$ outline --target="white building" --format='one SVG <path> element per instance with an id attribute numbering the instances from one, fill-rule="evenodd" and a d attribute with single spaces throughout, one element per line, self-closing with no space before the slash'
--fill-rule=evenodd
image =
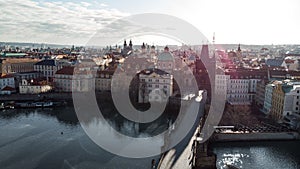
<path id="1" fill-rule="evenodd" d="M 13 76 L 11 75 L 2 75 L 4 76 L 0 76 L 0 93 L 1 95 L 5 95 L 5 94 L 9 95 L 14 92 L 15 92 L 15 81 Z"/>
<path id="2" fill-rule="evenodd" d="M 37 82 L 33 80 L 29 81 L 25 79 L 22 79 L 21 83 L 19 85 L 19 90 L 20 94 L 36 94 L 48 92 L 51 90 L 52 90 L 52 86 L 47 83 L 46 81 L 38 82 Z"/>
<path id="3" fill-rule="evenodd" d="M 34 71 L 30 71 L 32 72 L 24 72 L 16 73 L 14 74 L 15 80 L 16 88 L 18 88 L 18 86 L 22 81 L 22 79 L 30 80 L 33 79 L 38 79 L 42 77 L 42 73 L 40 72 Z"/>
<path id="4" fill-rule="evenodd" d="M 10 87 L 15 88 L 15 81 L 13 76 L 11 75 L 2 75 L 4 76 L 0 76 L 0 89 L 2 89 L 7 86 Z"/>
<path id="5" fill-rule="evenodd" d="M 218 95 L 223 94 L 227 94 L 227 85 L 229 84 L 230 76 L 231 75 L 225 75 L 217 74 L 215 77 L 215 93 Z"/>
<path id="6" fill-rule="evenodd" d="M 69 66 L 69 64 L 67 62 L 55 60 L 56 59 L 46 59 L 39 62 L 34 65 L 34 71 L 41 72 L 44 77 L 49 78 L 53 78 L 56 72 L 61 69 L 65 66 Z"/>
<path id="7" fill-rule="evenodd" d="M 298 115 L 300 115 L 300 83 L 298 82 L 291 82 L 293 83 L 288 83 L 287 86 L 283 85 L 284 90 L 285 94 L 284 104 L 283 111 L 283 116 L 289 115 L 294 113 Z"/>
<path id="8" fill-rule="evenodd" d="M 145 103 L 153 101 L 161 102 L 162 101 L 167 101 L 169 96 L 172 96 L 173 92 L 173 75 L 171 75 L 161 70 L 157 69 L 148 69 L 144 71 L 142 71 L 139 75 L 139 91 L 138 102 L 141 103 Z"/>
<path id="9" fill-rule="evenodd" d="M 111 90 L 111 86 L 112 76 L 114 72 L 115 71 L 111 71 L 105 70 L 103 71 L 98 71 L 96 76 L 95 83 L 95 90 L 98 91 L 109 91 Z"/>
<path id="10" fill-rule="evenodd" d="M 88 71 L 83 71 L 75 73 L 74 74 L 75 67 L 63 67 L 63 68 L 57 71 L 54 77 L 54 80 L 55 90 L 59 92 L 81 92 L 90 91 L 92 87 L 91 88 L 93 81 L 93 74 Z"/>
<path id="11" fill-rule="evenodd" d="M 233 104 L 239 104 L 237 105 L 245 104 L 249 105 L 253 102 L 256 92 L 257 87 L 257 83 L 262 79 L 266 77 L 265 76 L 259 73 L 253 72 L 241 71 L 237 71 L 235 72 L 225 72 L 225 74 L 217 74 L 215 78 L 216 78 L 215 85 L 215 93 L 218 94 L 226 94 L 226 98 L 228 103 Z"/>
<path id="12" fill-rule="evenodd" d="M 276 82 L 274 82 L 267 84 L 265 87 L 265 96 L 263 108 L 263 112 L 266 114 L 270 114 L 272 105 L 272 98 L 273 92 L 275 85 Z"/>

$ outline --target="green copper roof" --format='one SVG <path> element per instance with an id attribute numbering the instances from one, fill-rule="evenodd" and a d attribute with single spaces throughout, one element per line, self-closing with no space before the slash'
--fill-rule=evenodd
<path id="1" fill-rule="evenodd" d="M 293 85 L 284 84 L 283 86 L 282 84 L 282 89 L 284 93 L 288 93 L 293 89 Z"/>
<path id="2" fill-rule="evenodd" d="M 18 57 L 25 56 L 28 54 L 24 53 L 1 53 L 0 55 L 3 57 Z"/>
<path id="3" fill-rule="evenodd" d="M 174 61 L 174 59 L 173 55 L 169 52 L 163 52 L 158 56 L 158 60 L 161 61 Z"/>

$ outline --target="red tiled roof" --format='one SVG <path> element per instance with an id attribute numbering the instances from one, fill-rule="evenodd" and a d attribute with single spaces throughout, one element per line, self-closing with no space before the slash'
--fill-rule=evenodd
<path id="1" fill-rule="evenodd" d="M 74 67 L 63 67 L 63 68 L 57 71 L 56 74 L 67 75 L 73 75 L 74 73 Z"/>
<path id="2" fill-rule="evenodd" d="M 5 74 L 1 76 L 0 75 L 0 79 L 9 78 L 13 78 L 14 76 L 10 74 Z"/>
<path id="3" fill-rule="evenodd" d="M 294 63 L 296 61 L 291 59 L 287 59 L 286 58 L 285 63 Z"/>
<path id="4" fill-rule="evenodd" d="M 97 74 L 106 74 L 113 75 L 115 71 L 111 70 L 99 70 L 98 69 Z"/>
<path id="5" fill-rule="evenodd" d="M 11 86 L 7 86 L 5 87 L 0 91 L 15 91 L 15 88 L 9 87 Z"/>

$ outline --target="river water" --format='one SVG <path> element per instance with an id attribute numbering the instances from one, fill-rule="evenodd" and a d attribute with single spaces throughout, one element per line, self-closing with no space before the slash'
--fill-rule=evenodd
<path id="1" fill-rule="evenodd" d="M 154 158 L 157 162 L 160 156 L 145 158 L 127 158 L 118 156 L 110 153 L 101 148 L 97 145 L 87 136 L 78 122 L 73 108 L 69 107 L 63 107 L 65 108 L 43 109 L 9 110 L 0 111 L 0 169 L 69 169 L 73 168 L 88 169 L 118 169 L 122 168 L 129 169 L 147 169 L 151 168 L 151 162 Z"/>
<path id="2" fill-rule="evenodd" d="M 86 135 L 77 119 L 76 115 L 72 107 L 63 107 L 65 108 L 42 109 L 8 110 L 0 111 L 0 169 L 67 169 L 71 168 L 86 169 L 150 169 L 152 159 L 159 160 L 159 156 L 144 158 L 127 158 L 118 156 L 108 152 L 97 145 Z M 222 169 L 224 165 L 230 163 L 240 168 L 251 169 L 296 169 L 300 168 L 300 141 L 285 141 L 283 142 L 266 142 L 218 143 L 213 145 L 214 151 L 217 155 L 217 164 L 218 168 Z M 120 127 L 124 133 L 130 134 L 132 127 L 126 123 L 122 123 Z M 160 130 L 164 130 L 163 126 Z"/>
<path id="3" fill-rule="evenodd" d="M 224 169 L 225 164 L 230 164 L 238 168 L 249 169 L 300 169 L 300 141 L 272 141 L 270 142 L 239 142 L 217 143 L 212 146 L 214 151 L 217 155 L 217 165 L 218 169 Z"/>

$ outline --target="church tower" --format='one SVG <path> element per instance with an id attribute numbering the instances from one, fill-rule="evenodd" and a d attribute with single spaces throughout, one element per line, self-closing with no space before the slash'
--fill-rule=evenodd
<path id="1" fill-rule="evenodd" d="M 142 53 L 146 53 L 146 47 L 144 41 L 141 47 Z"/>
<path id="2" fill-rule="evenodd" d="M 240 45 L 239 43 L 238 48 L 236 53 L 237 55 L 237 59 L 238 57 L 239 62 L 242 62 L 242 51 L 241 50 Z"/>
<path id="3" fill-rule="evenodd" d="M 127 46 L 127 43 L 125 39 L 124 41 L 123 48 L 124 50 Z"/>
<path id="4" fill-rule="evenodd" d="M 129 45 L 129 46 L 132 51 L 133 47 L 132 40 L 130 40 Z"/>
<path id="5" fill-rule="evenodd" d="M 210 45 L 204 44 L 203 43 L 202 48 L 200 55 L 200 59 L 197 59 L 196 62 L 196 70 L 195 75 L 197 82 L 199 86 L 199 89 L 203 90 L 204 89 L 206 90 L 208 95 L 208 99 L 211 99 L 212 94 L 214 89 L 215 83 L 216 63 L 216 59 L 214 54 L 212 54 L 212 57 L 210 57 L 209 46 Z"/>

